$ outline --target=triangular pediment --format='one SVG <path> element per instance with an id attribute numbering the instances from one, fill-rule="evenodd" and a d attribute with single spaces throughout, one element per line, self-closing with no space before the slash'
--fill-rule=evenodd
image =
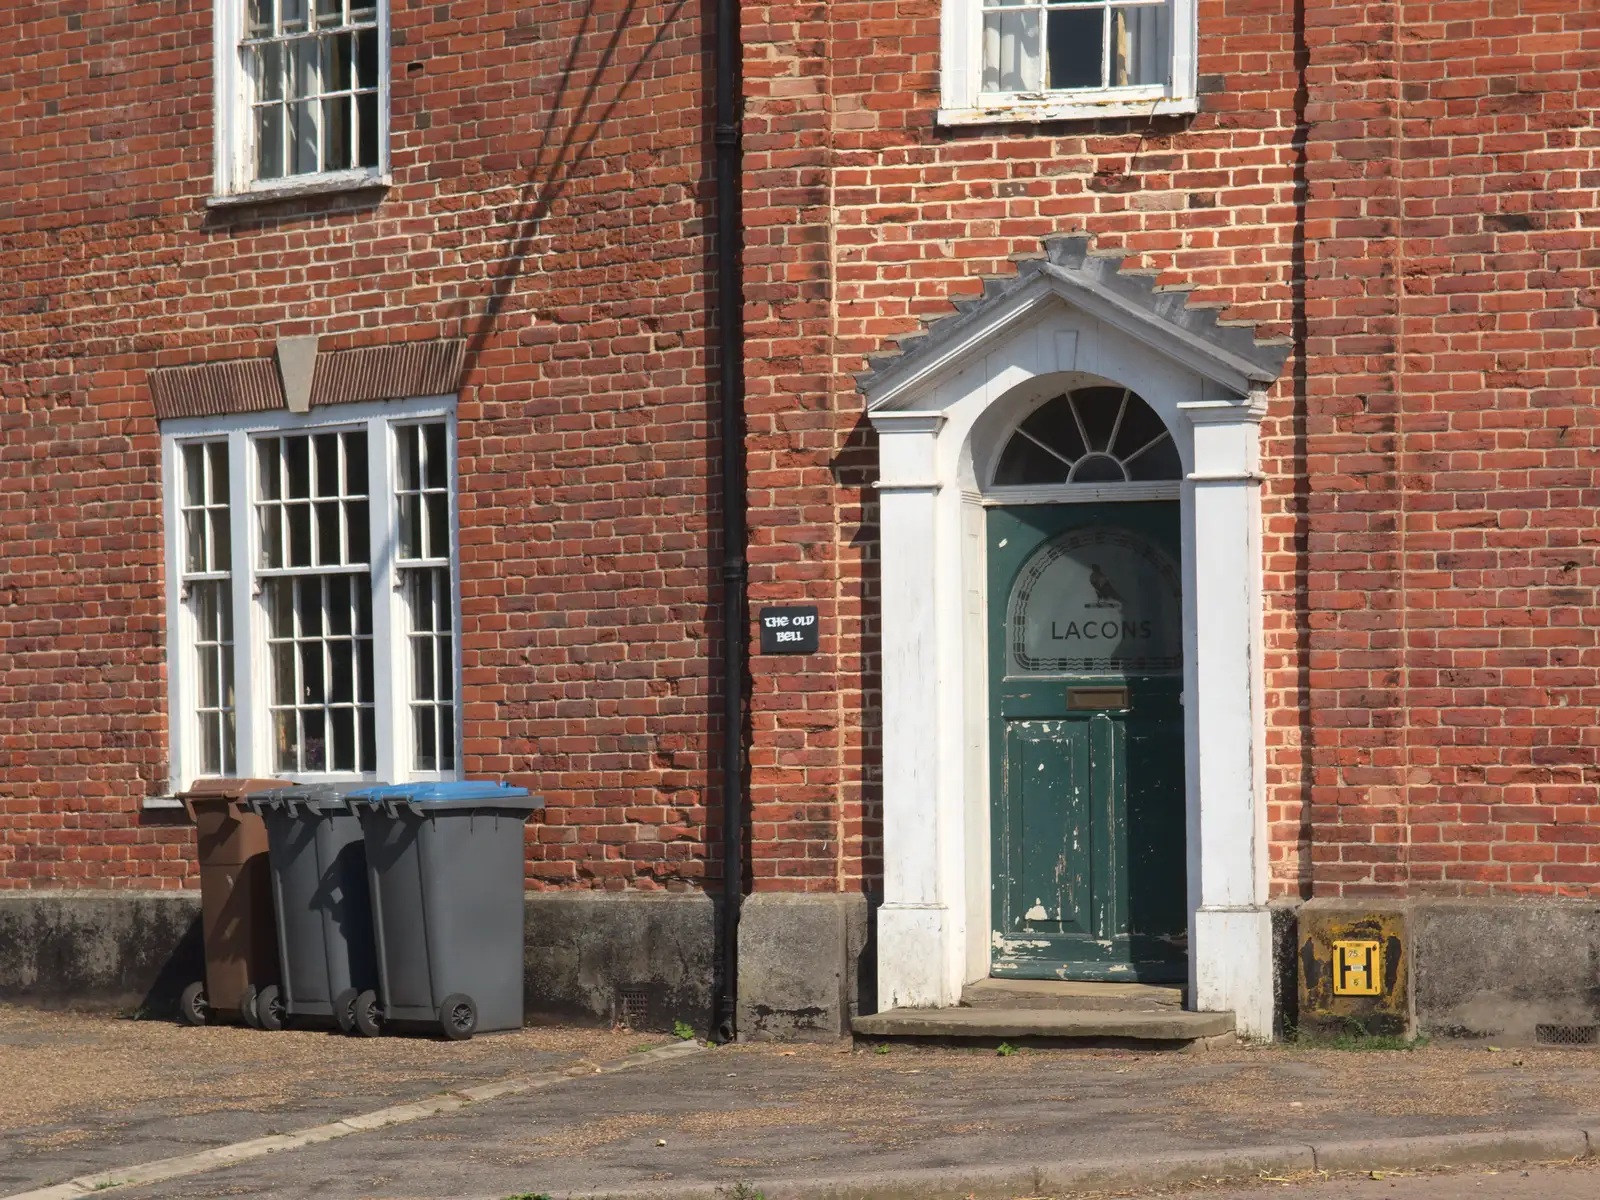
<path id="1" fill-rule="evenodd" d="M 987 351 L 988 347 L 1049 307 L 1066 304 L 1118 330 L 1242 397 L 1277 380 L 1291 347 L 1288 339 L 1260 339 L 1254 325 L 1219 322 L 1217 308 L 1189 305 L 1190 288 L 1158 285 L 1155 273 L 1123 269 L 1124 253 L 1095 253 L 1087 236 L 1064 236 L 1045 240 L 1045 256 L 1021 261 L 1015 277 L 986 280 L 983 295 L 954 302 L 957 312 L 931 323 L 923 334 L 901 339 L 897 352 L 869 359 L 869 371 L 857 377 L 870 409 L 892 408 L 918 383 Z"/>

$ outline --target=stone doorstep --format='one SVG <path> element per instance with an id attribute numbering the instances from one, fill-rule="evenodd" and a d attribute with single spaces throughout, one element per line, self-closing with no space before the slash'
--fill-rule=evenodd
<path id="1" fill-rule="evenodd" d="M 1181 1046 L 1234 1033 L 1234 1013 L 1205 1013 L 1163 1009 L 1078 1010 L 984 1006 L 932 1009 L 904 1008 L 856 1018 L 851 1022 L 854 1035 L 869 1037 L 917 1037 L 966 1039 L 1033 1038 L 1134 1041 Z"/>
<path id="2" fill-rule="evenodd" d="M 964 988 L 961 1001 L 962 1007 L 1030 1008 L 1087 1011 L 1123 1011 L 1128 1010 L 1179 1011 L 1183 1009 L 1184 992 L 1181 987 L 1131 983 L 989 978 L 970 983 Z"/>

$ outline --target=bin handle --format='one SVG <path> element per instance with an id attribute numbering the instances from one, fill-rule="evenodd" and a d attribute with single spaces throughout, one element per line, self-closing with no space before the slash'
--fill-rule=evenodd
<path id="1" fill-rule="evenodd" d="M 191 798 L 186 794 L 179 797 L 190 823 L 197 823 L 197 819 Z"/>

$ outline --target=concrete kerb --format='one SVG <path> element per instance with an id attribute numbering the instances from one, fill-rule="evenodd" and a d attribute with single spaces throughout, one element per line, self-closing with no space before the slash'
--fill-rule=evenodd
<path id="1" fill-rule="evenodd" d="M 294 1150 L 338 1138 L 460 1110 L 499 1097 L 538 1090 L 577 1077 L 623 1071 L 700 1052 L 707 1048 L 688 1040 L 633 1054 L 611 1063 L 582 1065 L 559 1072 L 545 1072 L 451 1091 L 425 1100 L 395 1105 L 286 1134 L 274 1135 L 235 1143 L 192 1154 L 107 1170 L 5 1197 L 5 1200 L 71 1200 L 91 1193 L 102 1194 L 117 1188 L 156 1183 L 169 1179 L 206 1172 L 275 1153 Z"/>
<path id="2" fill-rule="evenodd" d="M 1051 1196 L 1080 1191 L 1253 1179 L 1313 1171 L 1357 1171 L 1569 1161 L 1590 1156 L 1600 1144 L 1600 1125 L 1592 1129 L 1546 1129 L 1276 1145 L 1047 1164 L 1030 1167 L 957 1167 L 857 1174 L 804 1181 L 755 1178 L 739 1182 L 740 1195 L 760 1194 L 768 1200 L 1010 1200 L 1018 1196 Z M 699 1185 L 569 1194 L 566 1200 L 729 1200 L 733 1185 Z"/>

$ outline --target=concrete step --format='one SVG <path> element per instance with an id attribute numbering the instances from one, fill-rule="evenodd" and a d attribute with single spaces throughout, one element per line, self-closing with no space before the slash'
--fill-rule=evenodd
<path id="1" fill-rule="evenodd" d="M 990 978 L 968 984 L 963 992 L 961 1005 L 975 1007 L 1032 1008 L 1085 1011 L 1138 1010 L 1182 1010 L 1184 995 L 1182 987 L 1110 982 L 1089 982 Z"/>
<path id="2" fill-rule="evenodd" d="M 1088 1042 L 1113 1041 L 1178 1046 L 1233 1033 L 1236 1024 L 1233 1013 L 1198 1013 L 1169 1008 L 1105 1010 L 1010 1008 L 985 1005 L 968 1007 L 894 1009 L 852 1020 L 853 1033 L 865 1037 L 909 1037 L 951 1039 L 1013 1039 L 1032 1038 Z"/>

